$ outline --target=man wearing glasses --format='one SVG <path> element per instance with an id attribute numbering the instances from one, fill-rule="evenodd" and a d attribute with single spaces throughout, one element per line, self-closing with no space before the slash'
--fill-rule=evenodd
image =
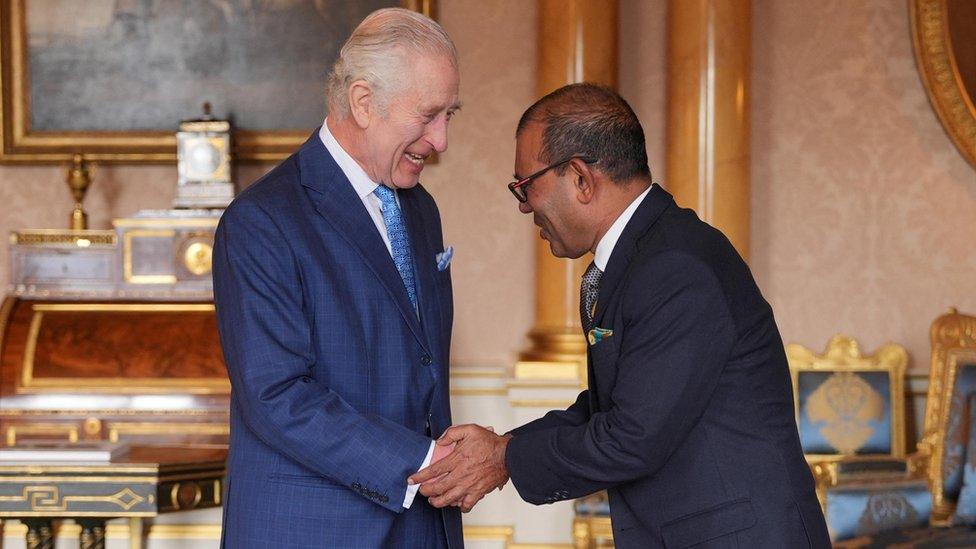
<path id="1" fill-rule="evenodd" d="M 797 435 L 787 361 L 771 309 L 761 295 L 745 263 L 721 233 L 698 219 L 693 211 L 678 207 L 669 193 L 651 181 L 642 127 L 628 104 L 613 91 L 589 84 L 575 84 L 546 95 L 526 111 L 518 125 L 514 182 L 509 185 L 523 213 L 530 214 L 555 256 L 574 258 L 595 253 L 581 284 L 581 322 L 588 341 L 588 387 L 568 409 L 552 412 L 501 437 L 474 424 L 450 428 L 438 444 L 457 444 L 453 454 L 412 477 L 435 507 L 460 502 L 463 509 L 470 508 L 486 493 L 505 484 L 510 476 L 521 497 L 532 504 L 555 503 L 607 489 L 616 547 L 830 547 L 827 530 Z"/>

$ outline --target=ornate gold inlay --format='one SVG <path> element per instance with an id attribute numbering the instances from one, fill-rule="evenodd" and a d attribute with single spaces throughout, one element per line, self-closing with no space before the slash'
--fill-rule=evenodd
<path id="1" fill-rule="evenodd" d="M 107 230 L 85 230 L 81 231 L 69 230 L 45 230 L 24 230 L 12 232 L 10 236 L 10 243 L 20 245 L 73 245 L 81 247 L 98 246 L 114 246 L 118 240 L 115 231 Z"/>
<path id="2" fill-rule="evenodd" d="M 12 446 L 16 445 L 18 434 L 39 435 L 66 437 L 70 443 L 74 443 L 78 442 L 79 438 L 78 426 L 58 423 L 48 423 L 38 422 L 28 424 L 8 426 L 6 430 L 6 442 L 8 446 Z"/>
<path id="3" fill-rule="evenodd" d="M 224 436 L 229 435 L 229 425 L 224 423 L 187 423 L 165 422 L 134 422 L 130 423 L 113 423 L 109 429 L 109 441 L 118 442 L 121 435 L 151 435 L 168 434 L 209 435 Z"/>
<path id="4" fill-rule="evenodd" d="M 62 495 L 57 486 L 29 485 L 24 487 L 21 495 L 15 496 L 0 496 L 0 501 L 19 502 L 29 502 L 32 511 L 66 511 L 72 502 L 101 502 L 114 504 L 126 511 L 147 500 L 127 487 L 111 495 L 99 496 L 69 495 Z"/>

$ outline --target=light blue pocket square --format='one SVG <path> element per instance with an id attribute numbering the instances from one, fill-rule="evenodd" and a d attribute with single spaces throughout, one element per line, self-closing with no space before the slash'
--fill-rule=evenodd
<path id="1" fill-rule="evenodd" d="M 438 253 L 435 257 L 438 272 L 439 271 L 443 271 L 447 269 L 451 262 L 452 258 L 454 254 L 454 250 L 453 246 L 449 246 L 442 252 Z"/>

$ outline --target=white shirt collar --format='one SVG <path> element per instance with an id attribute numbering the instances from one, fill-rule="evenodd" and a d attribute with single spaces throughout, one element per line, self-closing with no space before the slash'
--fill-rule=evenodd
<path id="1" fill-rule="evenodd" d="M 610 257 L 617 242 L 624 229 L 638 207 L 650 190 L 650 186 L 633 200 L 631 204 L 624 210 L 614 222 L 598 244 L 595 253 L 594 262 L 601 271 L 605 271 Z"/>
<path id="2" fill-rule="evenodd" d="M 377 182 L 372 181 L 363 169 L 342 147 L 328 128 L 327 119 L 323 122 L 319 132 L 319 136 L 323 143 L 353 187 L 361 200 L 372 194 L 378 186 Z"/>

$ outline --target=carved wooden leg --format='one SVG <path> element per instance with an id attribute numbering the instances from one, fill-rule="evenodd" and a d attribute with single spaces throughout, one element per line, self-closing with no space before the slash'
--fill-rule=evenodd
<path id="1" fill-rule="evenodd" d="M 80 543 L 80 549 L 105 549 L 105 520 L 96 518 L 90 519 L 79 519 L 74 520 L 81 526 Z"/>
<path id="2" fill-rule="evenodd" d="M 54 549 L 54 541 L 52 524 L 50 519 L 35 518 L 20 520 L 27 526 L 26 543 L 27 549 Z"/>

